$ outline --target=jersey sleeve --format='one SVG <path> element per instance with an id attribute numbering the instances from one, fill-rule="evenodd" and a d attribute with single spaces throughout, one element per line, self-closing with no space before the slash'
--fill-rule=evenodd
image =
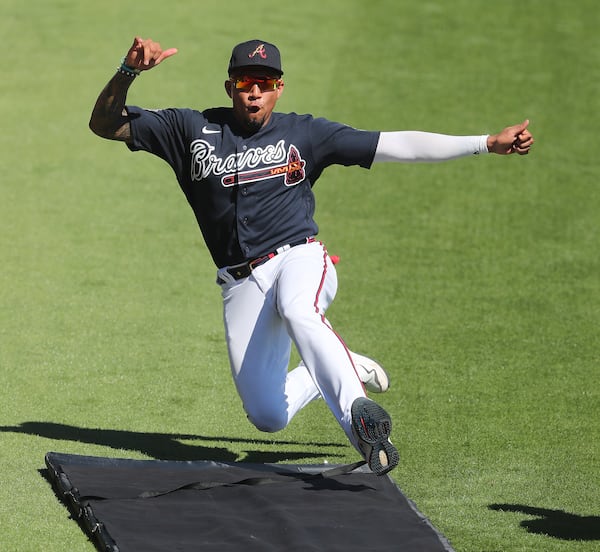
<path id="1" fill-rule="evenodd" d="M 177 109 L 148 110 L 136 106 L 126 106 L 130 121 L 132 140 L 128 145 L 130 151 L 145 151 L 160 157 L 172 166 L 176 173 L 180 173 L 183 161 L 182 155 L 185 150 L 185 137 L 187 133 L 189 110 Z"/>
<path id="2" fill-rule="evenodd" d="M 380 132 L 361 130 L 339 123 L 334 122 L 321 118 L 313 119 L 311 130 L 311 142 L 313 146 L 313 154 L 318 165 L 325 166 L 336 164 L 347 166 L 356 165 L 366 168 L 370 168 L 373 162 Z"/>

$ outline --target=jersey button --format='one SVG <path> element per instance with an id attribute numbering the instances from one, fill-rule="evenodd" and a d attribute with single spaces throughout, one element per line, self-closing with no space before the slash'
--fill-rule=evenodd
<path id="1" fill-rule="evenodd" d="M 241 190 L 242 195 L 246 196 L 248 194 L 248 190 L 247 187 L 243 187 Z"/>
<path id="2" fill-rule="evenodd" d="M 247 216 L 246 216 L 242 218 L 242 223 L 245 225 L 247 225 L 249 220 Z"/>

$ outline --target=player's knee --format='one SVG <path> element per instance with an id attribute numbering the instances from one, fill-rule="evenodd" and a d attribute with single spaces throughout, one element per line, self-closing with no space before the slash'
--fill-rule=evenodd
<path id="1" fill-rule="evenodd" d="M 271 433 L 279 431 L 285 428 L 288 422 L 287 412 L 273 409 L 254 409 L 254 411 L 250 412 L 246 409 L 247 416 L 249 420 L 258 430 Z"/>

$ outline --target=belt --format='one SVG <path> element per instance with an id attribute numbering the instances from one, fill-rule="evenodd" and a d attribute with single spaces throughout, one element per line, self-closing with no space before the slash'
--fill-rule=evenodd
<path id="1" fill-rule="evenodd" d="M 255 268 L 263 264 L 274 257 L 294 247 L 299 245 L 311 243 L 315 241 L 315 237 L 308 237 L 301 240 L 284 245 L 271 252 L 264 255 L 239 264 L 230 266 L 225 269 L 235 280 L 237 280 L 248 277 Z M 222 281 L 218 281 L 218 283 L 225 283 Z"/>

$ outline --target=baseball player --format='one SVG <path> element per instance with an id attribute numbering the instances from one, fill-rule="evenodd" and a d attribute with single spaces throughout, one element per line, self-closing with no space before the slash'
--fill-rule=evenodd
<path id="1" fill-rule="evenodd" d="M 216 278 L 222 293 L 225 334 L 233 379 L 249 420 L 261 431 L 274 432 L 285 428 L 300 409 L 321 396 L 350 440 L 376 475 L 386 474 L 399 463 L 399 454 L 390 440 L 391 420 L 386 411 L 366 396 L 365 385 L 372 391 L 385 391 L 389 385 L 386 373 L 376 362 L 351 352 L 325 316 L 337 290 L 336 270 L 323 244 L 317 238 L 318 228 L 314 220 L 315 202 L 312 188 L 325 168 L 333 164 L 369 168 L 376 162 L 442 161 L 478 153 L 527 154 L 534 142 L 526 121 L 506 128 L 496 135 L 454 136 L 413 131 L 383 132 L 359 130 L 323 118 L 273 111 L 284 89 L 280 52 L 274 45 L 262 40 L 250 40 L 233 47 L 224 88 L 232 105 L 198 111 L 191 109 L 148 110 L 126 104 L 127 90 L 141 72 L 152 69 L 178 52 L 175 48 L 163 49 L 157 41 L 136 37 L 117 71 L 100 94 L 91 115 L 90 128 L 101 137 L 125 142 L 131 151 L 144 150 L 164 159 L 171 167 L 194 213 L 217 270 Z M 292 341 L 303 359 L 300 365 L 288 371 Z"/>

